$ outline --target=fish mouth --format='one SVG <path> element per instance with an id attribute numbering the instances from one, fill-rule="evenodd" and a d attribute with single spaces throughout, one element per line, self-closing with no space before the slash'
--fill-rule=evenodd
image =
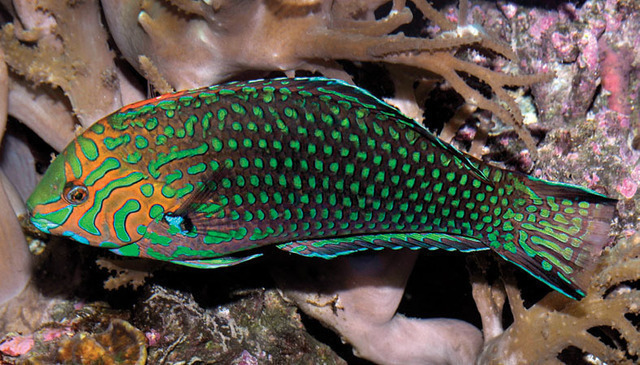
<path id="1" fill-rule="evenodd" d="M 30 214 L 30 215 L 29 219 L 32 225 L 34 226 L 39 230 L 45 233 L 50 234 L 50 230 L 59 227 L 60 225 L 52 222 L 45 218 L 37 217 L 34 216 Z"/>
<path id="2" fill-rule="evenodd" d="M 29 214 L 31 223 L 37 228 L 43 232 L 50 234 L 52 229 L 56 229 L 62 225 L 67 221 L 73 210 L 73 207 L 67 206 L 55 211 L 47 213 L 41 213 L 37 211 L 30 211 Z"/>

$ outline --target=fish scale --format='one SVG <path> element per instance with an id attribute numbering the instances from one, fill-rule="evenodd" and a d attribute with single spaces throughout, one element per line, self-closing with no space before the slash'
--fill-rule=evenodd
<path id="1" fill-rule="evenodd" d="M 245 258 L 233 254 L 271 244 L 299 255 L 330 258 L 368 249 L 420 248 L 471 251 L 491 249 L 551 286 L 572 297 L 582 296 L 586 282 L 581 272 L 590 270 L 605 243 L 616 200 L 577 186 L 549 182 L 493 167 L 470 157 L 443 142 L 392 107 L 363 90 L 340 81 L 320 78 L 301 78 L 237 82 L 170 94 L 132 104 L 94 124 L 56 159 L 27 203 L 35 225 L 46 232 L 64 235 L 81 242 L 108 248 L 121 255 L 151 258 L 196 267 L 219 267 L 242 262 L 260 255 L 251 250 Z"/>

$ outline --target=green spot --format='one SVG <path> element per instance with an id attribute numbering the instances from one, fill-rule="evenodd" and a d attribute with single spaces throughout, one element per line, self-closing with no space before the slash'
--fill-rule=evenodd
<path id="1" fill-rule="evenodd" d="M 273 179 L 271 175 L 265 175 L 264 177 L 264 181 L 266 185 L 271 186 L 273 186 Z"/>
<path id="2" fill-rule="evenodd" d="M 149 213 L 149 217 L 155 220 L 156 220 L 161 217 L 160 216 L 164 214 L 164 209 L 161 205 L 155 204 L 150 208 Z"/>
<path id="3" fill-rule="evenodd" d="M 135 152 L 129 154 L 125 157 L 125 161 L 131 164 L 135 164 L 141 160 L 142 156 L 140 152 L 139 151 L 135 151 Z"/>
<path id="4" fill-rule="evenodd" d="M 232 103 L 231 106 L 232 111 L 236 113 L 241 115 L 245 115 L 246 113 L 246 109 L 241 104 L 237 103 Z"/>
<path id="5" fill-rule="evenodd" d="M 273 140 L 272 143 L 273 148 L 278 152 L 282 151 L 283 145 L 282 147 L 282 143 L 278 140 Z"/>
<path id="6" fill-rule="evenodd" d="M 101 134 L 104 133 L 105 127 L 100 123 L 94 123 L 90 128 L 93 132 L 97 134 Z"/>
<path id="7" fill-rule="evenodd" d="M 228 114 L 227 110 L 223 108 L 218 109 L 217 118 L 220 122 L 224 122 L 225 119 Z"/>
<path id="8" fill-rule="evenodd" d="M 227 142 L 228 147 L 233 151 L 237 150 L 238 144 L 236 140 L 232 138 L 230 138 Z"/>
<path id="9" fill-rule="evenodd" d="M 164 135 L 157 135 L 156 138 L 155 144 L 159 146 L 162 145 L 164 145 L 167 141 L 168 140 L 166 136 Z"/>
<path id="10" fill-rule="evenodd" d="M 167 125 L 164 129 L 164 133 L 167 137 L 172 138 L 175 134 L 175 130 L 171 125 Z"/>
<path id="11" fill-rule="evenodd" d="M 152 184 L 148 183 L 147 183 L 140 186 L 140 190 L 143 195 L 148 198 L 152 196 L 154 192 L 154 188 Z"/>
<path id="12" fill-rule="evenodd" d="M 276 191 L 277 192 L 273 193 L 273 201 L 277 204 L 282 204 L 282 194 Z"/>
<path id="13" fill-rule="evenodd" d="M 187 173 L 190 175 L 195 175 L 203 172 L 206 170 L 207 166 L 205 163 L 198 163 L 198 164 L 191 166 L 188 168 L 187 169 Z"/>
<path id="14" fill-rule="evenodd" d="M 248 168 L 250 163 L 249 164 L 249 160 L 245 157 L 241 157 L 238 161 L 239 165 L 243 168 Z"/>
<path id="15" fill-rule="evenodd" d="M 176 194 L 176 190 L 173 188 L 167 185 L 166 185 L 161 188 L 161 193 L 164 197 L 169 198 L 173 198 Z"/>
<path id="16" fill-rule="evenodd" d="M 169 237 L 161 236 L 154 232 L 145 232 L 144 238 L 148 239 L 152 244 L 164 246 L 169 246 L 172 241 L 173 240 Z"/>
<path id="17" fill-rule="evenodd" d="M 79 135 L 76 139 L 79 145 L 81 150 L 86 158 L 91 161 L 95 161 L 98 156 L 98 151 L 96 143 L 92 140 Z"/>
<path id="18" fill-rule="evenodd" d="M 454 172 L 449 172 L 445 174 L 446 179 L 450 182 L 453 182 L 455 180 L 455 176 L 456 177 Z"/>
<path id="19" fill-rule="evenodd" d="M 441 154 L 440 155 L 440 160 L 442 165 L 446 167 L 451 163 L 451 157 L 443 153 Z"/>
<path id="20" fill-rule="evenodd" d="M 115 138 L 107 137 L 104 138 L 103 142 L 105 146 L 108 150 L 113 150 L 119 146 L 124 145 L 125 145 L 130 142 L 130 138 L 129 134 L 124 134 L 120 136 Z"/>
<path id="21" fill-rule="evenodd" d="M 138 135 L 138 136 L 135 137 L 135 144 L 138 149 L 143 149 L 148 147 L 149 143 L 147 139 L 143 136 Z"/>
<path id="22" fill-rule="evenodd" d="M 154 117 L 150 117 L 152 118 L 148 118 L 145 124 L 145 128 L 149 131 L 151 131 L 155 129 L 158 125 L 158 119 Z"/>
<path id="23" fill-rule="evenodd" d="M 184 124 L 185 129 L 186 133 L 190 137 L 194 135 L 194 125 L 198 122 L 198 118 L 194 115 L 190 115 L 187 119 Z"/>

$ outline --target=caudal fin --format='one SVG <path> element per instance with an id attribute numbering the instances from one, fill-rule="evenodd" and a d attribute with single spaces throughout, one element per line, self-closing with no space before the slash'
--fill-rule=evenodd
<path id="1" fill-rule="evenodd" d="M 518 174 L 509 174 L 513 189 L 511 196 L 512 214 L 510 218 L 514 230 L 507 231 L 503 229 L 502 237 L 512 237 L 510 244 L 491 245 L 501 256 L 519 266 L 550 286 L 570 297 L 577 299 L 585 296 L 585 290 L 589 283 L 589 273 L 594 267 L 601 252 L 608 241 L 608 235 L 617 200 L 610 198 L 587 189 L 572 185 L 549 182 Z"/>

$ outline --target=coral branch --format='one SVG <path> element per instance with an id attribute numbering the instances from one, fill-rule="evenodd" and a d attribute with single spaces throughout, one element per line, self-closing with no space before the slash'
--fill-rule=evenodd
<path id="1" fill-rule="evenodd" d="M 44 36 L 37 40 L 35 47 L 23 45 L 16 35 L 16 28 L 11 22 L 2 28 L 0 43 L 6 53 L 7 62 L 13 70 L 36 84 L 47 83 L 61 87 L 69 98 L 76 114 L 83 126 L 87 127 L 96 120 L 122 105 L 112 53 L 107 46 L 107 35 L 101 24 L 99 4 L 97 0 L 72 3 L 53 1 L 46 1 L 41 4 L 41 8 L 52 14 L 55 19 L 55 37 Z M 84 19 L 78 22 L 74 19 Z"/>
<path id="2" fill-rule="evenodd" d="M 174 90 L 157 68 L 149 58 L 145 56 L 140 56 L 139 59 L 140 66 L 144 76 L 154 88 L 158 92 L 162 94 L 171 92 Z"/>
<path id="3" fill-rule="evenodd" d="M 379 20 L 357 21 L 351 20 L 338 20 L 334 25 L 336 29 L 341 29 L 347 32 L 352 32 L 368 36 L 384 36 L 396 29 L 402 25 L 410 23 L 414 17 L 412 13 L 409 9 L 405 8 L 398 11 L 393 11 L 386 17 Z"/>
<path id="4" fill-rule="evenodd" d="M 42 86 L 35 88 L 27 85 L 24 81 L 15 77 L 11 77 L 10 91 L 9 96 L 9 114 L 18 119 L 38 134 L 41 138 L 55 149 L 61 151 L 75 136 L 74 132 L 76 121 L 69 108 L 63 101 L 64 97 L 61 94 Z"/>
<path id="5" fill-rule="evenodd" d="M 19 223 L 4 186 L 5 181 L 0 178 L 0 221 L 0 252 L 2 252 L 2 260 L 0 260 L 0 295 L 0 305 L 19 294 L 27 284 L 31 277 L 31 258 L 25 238 L 23 234 Z"/>
<path id="6" fill-rule="evenodd" d="M 624 283 L 636 282 L 640 276 L 640 235 L 636 234 L 631 238 L 620 242 L 605 255 L 585 298 L 579 301 L 574 301 L 555 293 L 551 293 L 528 309 L 524 308 L 517 289 L 507 287 L 515 321 L 502 335 L 489 342 L 481 356 L 480 363 L 544 363 L 557 360 L 557 356 L 569 347 L 575 347 L 586 353 L 597 357 L 600 361 L 608 363 L 620 363 L 629 362 L 640 353 L 640 328 L 632 324 L 626 315 L 640 315 L 640 290 L 635 286 L 629 286 Z M 609 328 L 614 330 L 601 332 L 603 337 L 595 337 L 591 331 L 602 328 Z M 615 344 L 607 346 L 604 341 Z M 620 334 L 620 340 L 615 333 Z"/>
<path id="7" fill-rule="evenodd" d="M 2 138 L 5 132 L 8 114 L 9 90 L 9 78 L 7 66 L 5 62 L 4 51 L 0 48 L 0 141 L 2 141 Z"/>
<path id="8" fill-rule="evenodd" d="M 307 1 L 259 1 L 233 2 L 223 1 L 207 6 L 192 1 L 176 0 L 169 4 L 159 1 L 149 1 L 142 4 L 131 2 L 105 2 L 104 7 L 106 16 L 116 42 L 126 58 L 160 90 L 190 88 L 215 83 L 249 70 L 264 71 L 279 70 L 291 75 L 293 70 L 306 70 L 350 79 L 336 63 L 327 68 L 327 63 L 336 60 L 345 60 L 396 64 L 415 67 L 417 74 L 448 81 L 469 103 L 492 112 L 505 123 L 514 127 L 531 152 L 535 155 L 535 142 L 523 125 L 523 118 L 516 103 L 503 89 L 507 86 L 523 86 L 543 79 L 542 77 L 506 75 L 461 59 L 457 54 L 462 49 L 481 49 L 490 54 L 503 56 L 513 61 L 518 58 L 509 47 L 487 35 L 476 26 L 453 23 L 424 0 L 414 2 L 420 13 L 411 11 L 404 1 L 394 1 L 390 12 L 384 17 L 376 20 L 375 12 L 384 2 L 339 1 L 335 2 Z M 410 37 L 402 33 L 392 34 L 398 27 L 409 23 L 416 15 L 424 18 L 419 20 L 436 26 L 435 33 L 428 37 Z M 477 78 L 491 88 L 494 100 L 485 97 L 467 84 L 460 72 Z M 469 9 L 469 1 L 461 1 L 462 13 Z M 165 79 L 168 85 L 153 81 Z M 418 104 L 413 109 L 422 108 Z"/>
<path id="9" fill-rule="evenodd" d="M 472 283 L 472 294 L 482 321 L 482 328 L 485 342 L 490 340 L 502 334 L 504 331 L 502 324 L 502 313 L 506 298 L 505 290 L 503 286 L 498 283 L 491 285 L 486 278 L 486 271 L 488 266 L 487 257 L 478 255 L 477 257 L 471 257 L 467 259 L 467 266 L 469 270 L 471 285 Z"/>
<path id="10" fill-rule="evenodd" d="M 448 20 L 446 17 L 434 8 L 425 0 L 419 0 L 414 2 L 416 6 L 423 14 L 425 18 L 429 19 L 437 26 L 443 31 L 452 31 L 456 29 L 456 25 Z M 463 0 L 460 2 L 466 2 L 469 0 Z"/>

